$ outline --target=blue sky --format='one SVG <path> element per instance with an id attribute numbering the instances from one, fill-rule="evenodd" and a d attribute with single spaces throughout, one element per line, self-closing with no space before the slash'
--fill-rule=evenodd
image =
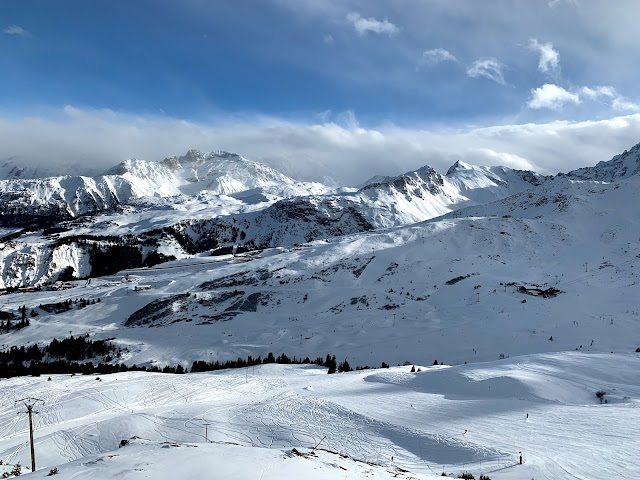
<path id="1" fill-rule="evenodd" d="M 640 6 L 636 0 L 492 0 L 244 0 L 222 1 L 192 0 L 57 0 L 4 0 L 0 5 L 0 125 L 10 126 L 11 137 L 0 132 L 0 157 L 42 162 L 45 156 L 26 140 L 35 134 L 45 139 L 36 146 L 47 151 L 47 162 L 77 156 L 92 157 L 102 166 L 135 156 L 157 160 L 191 146 L 207 150 L 226 148 L 275 165 L 304 178 L 341 165 L 337 175 L 351 181 L 366 163 L 388 174 L 430 163 L 442 170 L 451 159 L 461 158 L 472 163 L 501 163 L 548 172 L 595 163 L 639 141 L 640 86 L 634 61 L 640 53 L 635 19 L 640 17 Z M 545 142 L 546 135 L 562 137 L 555 148 L 533 147 L 538 142 Z M 536 131 L 530 146 L 520 145 Z M 101 142 L 94 140 L 108 133 L 113 136 Z"/>

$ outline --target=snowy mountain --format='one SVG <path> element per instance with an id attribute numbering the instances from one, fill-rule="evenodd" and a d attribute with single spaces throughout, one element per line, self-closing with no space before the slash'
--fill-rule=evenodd
<path id="1" fill-rule="evenodd" d="M 58 279 L 94 277 L 127 268 L 146 266 L 208 252 L 229 253 L 234 249 L 249 250 L 291 246 L 316 240 L 412 224 L 447 214 L 465 207 L 476 206 L 528 192 L 544 191 L 545 186 L 569 177 L 559 176 L 556 180 L 533 173 L 500 167 L 479 167 L 456 162 L 444 177 L 429 166 L 394 177 L 375 177 L 359 189 L 332 189 L 321 184 L 298 182 L 266 166 L 226 152 L 203 153 L 192 149 L 185 156 L 168 158 L 160 162 L 127 160 L 98 177 L 65 177 L 1 182 L 2 225 L 6 227 L 5 242 L 0 251 L 0 288 L 43 286 Z M 47 228 L 31 233 L 19 229 L 35 223 Z M 610 169 L 621 160 L 617 158 L 593 169 Z M 116 256 L 119 260 L 103 264 L 97 257 Z"/>
<path id="2" fill-rule="evenodd" d="M 254 195 L 257 191 L 285 198 L 296 196 L 327 193 L 331 188 L 319 183 L 312 183 L 298 182 L 283 174 L 263 164 L 248 160 L 236 154 L 225 152 L 217 152 L 205 153 L 195 150 L 190 150 L 183 156 L 166 158 L 160 163 L 172 171 L 180 180 L 182 194 L 194 194 L 204 190 L 219 195 L 230 195 L 246 192 Z"/>
<path id="3" fill-rule="evenodd" d="M 249 249 L 289 246 L 314 240 L 414 223 L 439 216 L 464 205 L 477 203 L 460 194 L 460 188 L 428 166 L 396 177 L 388 177 L 357 190 L 347 189 L 333 190 L 321 184 L 297 182 L 266 166 L 226 152 L 206 154 L 193 150 L 181 157 L 172 157 L 160 162 L 127 160 L 97 177 L 64 177 L 0 182 L 2 213 L 0 219 L 14 241 L 4 246 L 0 254 L 2 276 L 0 288 L 44 285 L 61 277 L 81 278 L 114 272 L 118 269 L 151 264 L 170 258 L 179 258 L 211 250 L 230 251 L 236 245 Z M 112 271 L 92 268 L 95 247 L 105 254 L 115 254 L 118 243 L 123 241 L 141 250 L 133 263 L 112 262 Z M 45 227 L 55 224 L 61 220 L 68 222 L 56 228 L 63 235 L 19 236 L 11 228 L 28 226 L 36 223 Z M 484 171 L 478 170 L 488 188 L 496 187 L 491 195 L 504 196 L 508 189 L 524 188 L 522 181 L 513 187 L 503 181 L 500 187 L 487 181 Z M 482 181 L 475 179 L 476 191 L 482 188 Z M 467 184 L 472 176 L 466 174 Z"/>
<path id="4" fill-rule="evenodd" d="M 21 170 L 16 170 L 14 166 L 7 166 L 15 179 L 0 181 L 0 223 L 5 226 L 23 226 L 31 223 L 50 224 L 127 205 L 148 197 L 170 198 L 169 204 L 180 203 L 181 199 L 172 198 L 180 195 L 195 196 L 204 191 L 211 195 L 236 196 L 248 204 L 266 202 L 302 195 L 328 193 L 332 188 L 316 183 L 298 182 L 264 165 L 247 160 L 237 155 L 221 152 L 206 154 L 193 150 L 184 156 L 168 158 L 159 163 L 134 159 L 125 161 L 96 177 L 70 176 L 31 178 Z"/>
<path id="5" fill-rule="evenodd" d="M 108 324 L 108 334 L 130 344 L 146 346 L 132 350 L 129 361 L 137 363 L 187 361 L 206 357 L 209 351 L 224 352 L 231 356 L 264 354 L 265 347 L 293 355 L 320 355 L 346 349 L 354 363 L 402 362 L 424 352 L 453 364 L 474 360 L 490 360 L 502 353 L 511 355 L 594 347 L 598 351 L 630 351 L 634 349 L 635 301 L 640 262 L 637 234 L 640 229 L 640 175 L 612 183 L 573 181 L 563 177 L 490 204 L 467 207 L 429 221 L 379 230 L 356 210 L 350 212 L 309 198 L 305 209 L 295 200 L 283 200 L 264 210 L 230 217 L 224 221 L 184 222 L 172 227 L 128 236 L 118 234 L 118 227 L 100 224 L 104 236 L 75 234 L 73 230 L 50 234 L 51 256 L 38 233 L 4 242 L 5 286 L 44 285 L 47 278 L 95 277 L 89 286 L 84 282 L 58 283 L 54 288 L 71 288 L 70 292 L 42 289 L 28 294 L 30 308 L 69 296 L 107 299 L 95 313 L 85 331 L 100 335 Z M 82 312 L 56 315 L 41 312 L 34 322 L 44 326 L 55 320 L 60 332 L 75 330 Z M 14 332 L 4 340 L 16 345 L 38 340 L 49 328 Z M 27 300 L 23 294 L 4 295 L 6 308 L 15 310 Z M 551 299 L 535 297 L 550 287 L 562 291 Z M 599 318 L 609 312 L 617 318 L 613 329 Z M 158 308 L 162 315 L 158 322 L 145 312 Z M 149 286 L 150 290 L 130 295 L 136 285 Z M 166 335 L 174 339 L 171 351 L 164 351 Z M 125 271 L 119 275 L 96 278 L 115 269 Z M 233 245 L 245 245 L 231 256 Z M 309 231 L 318 239 L 307 243 Z M 577 330 L 572 320 L 585 325 Z M 396 320 L 402 328 L 391 327 Z M 121 281 L 126 272 L 130 281 Z"/>
<path id="6" fill-rule="evenodd" d="M 633 176 L 640 174 L 640 142 L 630 149 L 610 159 L 612 160 L 599 162 L 595 167 L 587 167 L 575 170 L 565 174 L 572 179 L 610 182 Z"/>
<path id="7" fill-rule="evenodd" d="M 635 467 L 632 456 L 639 446 L 633 427 L 638 419 L 638 289 L 640 285 L 640 175 L 633 173 L 639 146 L 631 151 L 592 168 L 550 178 L 500 167 L 476 167 L 456 162 L 443 177 L 428 166 L 394 177 L 379 177 L 361 188 L 280 198 L 278 181 L 295 191 L 302 186 L 229 154 L 192 154 L 165 162 L 128 161 L 102 175 L 105 191 L 94 177 L 75 185 L 76 177 L 59 178 L 62 205 L 73 204 L 72 191 L 108 192 L 134 192 L 126 204 L 38 229 L 3 227 L 0 251 L 2 269 L 1 352 L 16 347 L 47 344 L 70 334 L 113 342 L 121 351 L 110 358 L 92 353 L 90 361 L 159 367 L 253 358 L 283 353 L 293 358 L 334 356 L 364 370 L 333 375 L 314 365 L 263 365 L 243 369 L 183 375 L 133 372 L 104 375 L 25 377 L 1 380 L 0 457 L 5 465 L 28 464 L 25 416 L 16 417 L 13 400 L 18 394 L 46 399 L 35 424 L 41 476 L 56 465 L 61 479 L 88 476 L 130 478 L 143 473 L 159 478 L 199 477 L 212 466 L 209 459 L 240 458 L 219 468 L 228 478 L 363 478 L 435 478 L 444 470 L 456 477 L 466 471 L 500 480 L 630 477 Z M 155 182 L 174 196 L 137 196 Z M 264 198 L 244 201 L 243 193 L 254 191 Z M 18 322 L 29 311 L 27 327 Z M 214 190 L 189 193 L 207 185 Z"/>
<path id="8" fill-rule="evenodd" d="M 479 204 L 507 197 L 541 184 L 549 178 L 530 171 L 514 170 L 506 167 L 496 166 L 490 167 L 476 166 L 457 161 L 447 172 L 446 179 L 460 194 Z"/>
<path id="9" fill-rule="evenodd" d="M 62 159 L 37 161 L 32 159 L 15 156 L 0 159 L 0 180 L 38 179 L 64 176 L 71 172 L 75 172 L 75 175 L 91 177 L 101 174 L 100 168 L 89 159 L 80 163 L 73 161 Z"/>

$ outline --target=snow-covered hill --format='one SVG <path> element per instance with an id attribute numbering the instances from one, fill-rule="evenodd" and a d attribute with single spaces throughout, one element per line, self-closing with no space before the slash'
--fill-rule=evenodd
<path id="1" fill-rule="evenodd" d="M 238 479 L 308 478 L 313 479 L 437 479 L 443 471 L 454 478 L 466 471 L 478 478 L 483 474 L 494 480 L 602 478 L 631 478 L 635 469 L 634 454 L 640 446 L 634 427 L 640 419 L 639 359 L 629 355 L 568 353 L 530 356 L 455 367 L 418 366 L 421 371 L 410 373 L 411 366 L 328 375 L 321 368 L 306 366 L 262 365 L 254 368 L 188 375 L 129 373 L 100 376 L 18 378 L 2 381 L 2 408 L 0 412 L 0 472 L 13 470 L 15 464 L 30 465 L 26 414 L 17 415 L 12 399 L 25 396 L 41 399 L 35 418 L 36 473 L 24 478 L 44 478 L 55 467 L 59 478 L 135 479 L 145 476 L 161 480 L 209 477 L 214 470 L 219 478 Z M 594 392 L 605 390 L 603 405 Z"/>
<path id="2" fill-rule="evenodd" d="M 105 299 L 87 324 L 84 311 L 55 314 L 40 312 L 32 327 L 6 335 L 5 345 L 21 345 L 73 331 L 112 336 L 137 347 L 131 351 L 129 362 L 142 363 L 153 360 L 161 364 L 205 358 L 213 350 L 222 358 L 263 354 L 268 349 L 309 357 L 345 351 L 356 364 L 401 363 L 423 355 L 452 364 L 519 354 L 580 349 L 595 351 L 634 351 L 637 320 L 636 291 L 639 285 L 640 176 L 609 184 L 558 180 L 491 204 L 463 209 L 443 218 L 417 224 L 317 240 L 308 244 L 244 253 L 238 256 L 177 255 L 186 241 L 176 233 L 158 239 L 161 253 L 179 258 L 150 268 L 131 268 L 118 276 L 69 283 L 70 290 L 4 295 L 5 308 L 15 311 L 26 302 L 28 309 L 64 298 L 88 297 Z M 96 257 L 95 268 L 124 261 L 132 252 L 112 239 L 113 246 Z M 91 264 L 90 258 L 74 256 L 72 246 L 61 239 L 56 264 L 66 257 L 81 269 Z M 166 306 L 160 322 L 145 322 L 145 309 L 156 302 Z M 291 226 L 290 241 L 308 218 L 302 213 L 298 219 L 285 216 L 281 224 Z M 13 261 L 36 272 L 43 263 L 15 253 Z M 325 235 L 332 226 L 350 225 L 314 220 L 309 222 Z M 562 292 L 549 298 L 536 297 L 535 292 L 553 287 Z M 141 246 L 153 250 L 151 235 L 140 239 Z M 75 245 L 90 256 L 90 240 Z M 171 299 L 188 291 L 191 295 L 174 304 Z M 134 292 L 135 285 L 149 286 L 149 290 Z M 239 233 L 256 234 L 238 224 Z M 173 338 L 171 350 L 166 350 L 166 338 Z M 191 232 L 201 242 L 207 239 L 199 233 Z"/>

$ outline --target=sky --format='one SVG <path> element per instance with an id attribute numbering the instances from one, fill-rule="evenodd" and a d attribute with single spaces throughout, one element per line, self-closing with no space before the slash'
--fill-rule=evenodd
<path id="1" fill-rule="evenodd" d="M 329 174 L 343 183 L 357 183 L 374 174 L 397 174 L 428 164 L 443 172 L 457 159 L 476 164 L 498 164 L 551 174 L 597 163 L 640 142 L 640 91 L 634 59 L 640 58 L 640 40 L 635 19 L 640 17 L 638 0 L 491 0 L 232 0 L 108 0 L 2 0 L 0 12 L 0 161 L 80 167 L 93 174 L 132 157 L 156 160 L 191 149 L 233 151 L 253 160 L 263 161 L 303 180 Z"/>

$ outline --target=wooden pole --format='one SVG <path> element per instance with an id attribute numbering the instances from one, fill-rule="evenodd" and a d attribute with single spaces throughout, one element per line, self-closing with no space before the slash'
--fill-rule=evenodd
<path id="1" fill-rule="evenodd" d="M 33 406 L 28 404 L 27 408 L 29 417 L 30 437 L 31 460 L 31 469 L 33 473 L 36 469 L 35 458 L 35 453 L 34 444 L 33 431 L 32 414 Z"/>

